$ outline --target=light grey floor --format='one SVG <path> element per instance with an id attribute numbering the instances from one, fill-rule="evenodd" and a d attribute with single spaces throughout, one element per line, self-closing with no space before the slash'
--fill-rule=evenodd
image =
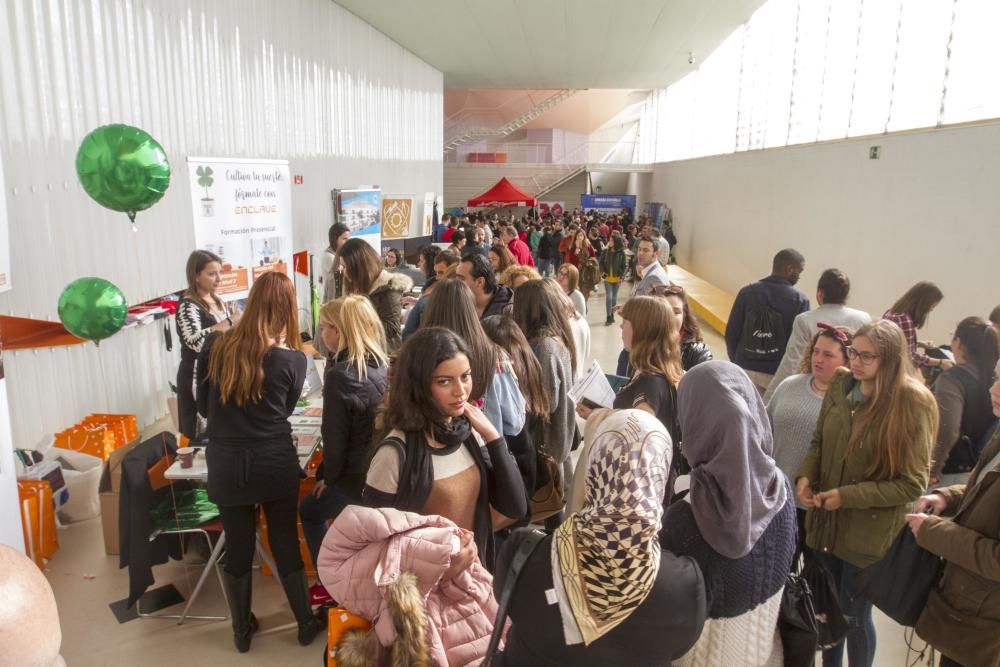
<path id="1" fill-rule="evenodd" d="M 232 665 L 286 666 L 295 664 L 320 665 L 322 646 L 322 636 L 311 647 L 298 647 L 293 630 L 254 638 L 250 654 L 240 655 L 233 650 L 229 622 L 188 621 L 183 627 L 170 620 L 138 619 L 119 625 L 107 605 L 128 595 L 128 571 L 118 569 L 118 557 L 104 555 L 100 519 L 69 525 L 59 532 L 60 548 L 45 571 L 56 594 L 63 631 L 63 654 L 70 667 L 134 665 L 145 667 L 220 667 Z M 604 326 L 604 295 L 593 295 L 588 305 L 592 336 L 592 356 L 605 368 L 613 371 L 621 345 L 619 325 Z M 289 623 L 293 620 L 279 585 L 272 578 L 255 574 L 254 609 L 264 630 Z M 879 641 L 876 665 L 912 665 L 913 655 L 908 663 L 902 628 L 876 612 Z M 153 568 L 157 584 L 174 583 L 186 596 L 193 586 L 201 568 L 173 562 Z M 216 579 L 209 579 L 195 609 L 210 614 L 225 610 Z M 718 359 L 726 357 L 723 341 L 720 335 L 707 329 L 704 336 Z M 151 433 L 170 428 L 167 419 L 146 430 Z M 918 639 L 914 644 L 922 648 L 923 642 Z"/>

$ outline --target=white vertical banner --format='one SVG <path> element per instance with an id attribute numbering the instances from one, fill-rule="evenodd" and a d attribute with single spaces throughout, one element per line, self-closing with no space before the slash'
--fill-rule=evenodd
<path id="1" fill-rule="evenodd" d="M 188 157 L 196 248 L 212 251 L 222 258 L 224 272 L 219 294 L 226 300 L 244 299 L 255 279 L 267 271 L 278 270 L 290 275 L 293 250 L 289 163 L 285 160 L 265 160 Z"/>
<path id="2" fill-rule="evenodd" d="M 6 188 L 3 169 L 2 156 L 0 156 L 0 293 L 11 289 L 10 260 L 9 229 L 9 222 L 7 214 L 6 201 Z"/>
<path id="3" fill-rule="evenodd" d="M 434 192 L 425 192 L 423 208 L 423 219 L 421 228 L 418 236 L 431 236 L 433 233 L 433 211 L 435 203 Z"/>
<path id="4" fill-rule="evenodd" d="M 3 352 L 0 348 L 0 544 L 5 544 L 23 553 L 25 549 L 14 458 L 6 383 L 4 373 Z"/>

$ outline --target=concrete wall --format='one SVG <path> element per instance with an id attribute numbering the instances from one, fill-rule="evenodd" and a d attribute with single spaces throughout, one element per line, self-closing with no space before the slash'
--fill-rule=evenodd
<path id="1" fill-rule="evenodd" d="M 814 300 L 815 284 L 822 270 L 833 266 L 845 271 L 852 280 L 851 304 L 879 315 L 917 280 L 935 280 L 946 296 L 919 337 L 945 344 L 959 319 L 971 315 L 985 316 L 1000 300 L 1000 281 L 997 270 L 1000 240 L 1000 122 L 702 158 L 656 165 L 648 199 L 664 202 L 673 209 L 679 263 L 706 279 L 733 293 L 744 284 L 768 274 L 773 253 L 784 247 L 795 247 L 806 256 L 806 271 L 799 286 Z M 869 160 L 869 146 L 881 145 L 881 159 Z"/>

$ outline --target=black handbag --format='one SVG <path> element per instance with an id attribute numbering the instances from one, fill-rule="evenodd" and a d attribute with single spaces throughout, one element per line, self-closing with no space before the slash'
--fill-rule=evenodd
<path id="1" fill-rule="evenodd" d="M 818 643 L 819 631 L 812 594 L 809 585 L 803 576 L 791 572 L 787 577 L 782 597 L 778 620 L 778 627 L 783 647 L 784 667 L 810 667 L 814 662 Z"/>
<path id="2" fill-rule="evenodd" d="M 920 547 L 908 526 L 904 526 L 882 559 L 861 571 L 859 578 L 861 590 L 874 605 L 899 624 L 911 627 L 915 625 L 926 605 L 930 591 L 936 585 L 942 569 L 942 561 L 940 557 Z"/>
<path id="3" fill-rule="evenodd" d="M 547 534 L 536 529 L 526 528 L 520 528 L 511 532 L 511 540 L 520 531 L 527 531 L 525 538 L 519 545 L 510 562 L 503 589 L 498 600 L 498 610 L 487 651 L 484 659 L 481 663 L 481 667 L 489 667 L 496 655 L 508 614 L 510 601 L 521 571 L 537 545 Z"/>
<path id="4" fill-rule="evenodd" d="M 836 586 L 829 572 L 809 550 L 804 555 L 805 564 L 801 575 L 807 584 L 812 595 L 814 612 L 817 628 L 817 642 L 818 648 L 825 650 L 837 645 L 846 637 L 848 625 L 840 604 Z"/>

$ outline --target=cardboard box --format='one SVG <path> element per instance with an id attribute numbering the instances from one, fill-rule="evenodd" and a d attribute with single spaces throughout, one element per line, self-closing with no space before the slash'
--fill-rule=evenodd
<path id="1" fill-rule="evenodd" d="M 140 441 L 138 437 L 122 447 L 113 451 L 103 465 L 98 491 L 100 500 L 102 526 L 106 553 L 110 555 L 117 555 L 119 551 L 119 531 L 118 527 L 119 505 L 119 495 L 122 475 L 121 464 L 126 454 L 136 447 Z"/>

